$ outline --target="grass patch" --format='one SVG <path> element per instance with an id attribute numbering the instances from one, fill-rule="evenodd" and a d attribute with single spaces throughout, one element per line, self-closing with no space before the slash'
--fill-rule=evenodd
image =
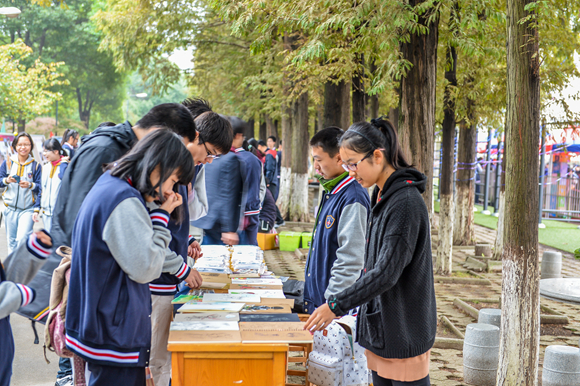
<path id="1" fill-rule="evenodd" d="M 547 227 L 543 229 L 539 229 L 539 243 L 568 252 L 573 253 L 575 249 L 580 248 L 580 230 L 577 228 L 578 224 L 568 223 L 561 221 L 547 220 L 543 219 L 542 222 Z M 478 211 L 474 213 L 474 223 L 492 229 L 497 229 L 498 218 L 491 215 L 484 215 L 480 212 L 484 209 L 481 205 L 475 205 Z M 434 205 L 435 212 L 439 213 L 439 202 L 435 202 Z M 489 210 L 493 210 L 493 207 L 488 207 Z"/>

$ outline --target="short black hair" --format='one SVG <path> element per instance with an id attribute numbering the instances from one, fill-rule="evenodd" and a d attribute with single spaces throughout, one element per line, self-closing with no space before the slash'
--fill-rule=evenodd
<path id="1" fill-rule="evenodd" d="M 43 146 L 46 151 L 58 151 L 60 155 L 64 155 L 64 151 L 60 143 L 57 138 L 53 137 L 46 140 L 43 144 Z"/>
<path id="2" fill-rule="evenodd" d="M 26 132 L 20 132 L 15 138 L 12 143 L 12 148 L 15 149 L 16 149 L 16 147 L 20 138 L 24 137 L 28 138 L 31 144 L 31 153 L 34 148 L 34 140 L 33 142 L 31 135 Z"/>
<path id="3" fill-rule="evenodd" d="M 271 139 L 275 142 L 277 142 L 277 138 L 276 137 L 272 135 L 273 136 L 269 136 L 268 139 Z"/>
<path id="4" fill-rule="evenodd" d="M 182 103 L 190 112 L 194 118 L 197 129 L 199 133 L 199 143 L 209 143 L 216 147 L 222 154 L 227 154 L 231 148 L 234 134 L 230 122 L 225 118 L 212 111 L 210 104 L 206 100 L 199 98 L 188 98 Z"/>
<path id="5" fill-rule="evenodd" d="M 159 201 L 164 202 L 164 193 L 161 189 L 163 183 L 177 170 L 179 177 L 179 184 L 186 185 L 193 180 L 195 173 L 195 165 L 191 155 L 177 134 L 166 129 L 160 129 L 148 134 L 134 146 L 131 151 L 117 161 L 107 166 L 113 176 L 123 179 L 131 178 L 132 184 L 140 193 L 155 197 Z M 178 208 L 172 212 L 171 217 L 179 223 L 184 219 L 184 213 L 182 208 Z M 149 176 L 158 167 L 160 180 L 154 187 Z M 159 188 L 159 195 L 154 191 Z"/>
<path id="6" fill-rule="evenodd" d="M 258 142 L 258 146 L 267 146 L 267 145 L 263 140 L 259 140 Z"/>
<path id="7" fill-rule="evenodd" d="M 237 134 L 243 134 L 244 136 L 246 131 L 245 128 L 243 126 L 237 125 L 237 126 L 233 128 L 233 134 L 234 138 Z"/>
<path id="8" fill-rule="evenodd" d="M 140 128 L 146 130 L 155 127 L 166 128 L 181 136 L 187 138 L 192 142 L 196 136 L 196 126 L 192 115 L 187 108 L 178 103 L 165 103 L 155 106 L 135 124 Z"/>
<path id="9" fill-rule="evenodd" d="M 325 128 L 321 130 L 312 137 L 310 141 L 310 146 L 315 147 L 319 147 L 331 157 L 334 157 L 339 151 L 339 141 L 344 133 L 344 131 L 338 127 L 334 126 L 330 126 Z"/>

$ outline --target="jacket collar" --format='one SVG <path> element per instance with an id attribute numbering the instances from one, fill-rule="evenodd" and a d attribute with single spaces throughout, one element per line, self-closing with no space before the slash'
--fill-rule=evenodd
<path id="1" fill-rule="evenodd" d="M 25 163 L 21 164 L 20 164 L 18 156 L 18 154 L 14 154 L 9 158 L 18 165 L 25 166 L 33 162 L 34 160 L 34 159 L 30 153 Z"/>
<path id="2" fill-rule="evenodd" d="M 371 204 L 373 205 L 373 209 L 382 207 L 394 193 L 402 189 L 413 187 L 418 189 L 421 194 L 425 191 L 427 178 L 424 174 L 412 168 L 405 169 L 400 169 L 395 171 L 387 180 L 382 190 L 381 200 L 378 202 L 378 194 L 380 188 L 376 187 L 373 193 Z"/>
<path id="3" fill-rule="evenodd" d="M 344 172 L 344 173 L 333 179 L 327 180 L 318 175 L 316 177 L 324 189 L 326 193 L 336 194 L 352 181 L 346 181 L 348 178 L 348 172 Z"/>

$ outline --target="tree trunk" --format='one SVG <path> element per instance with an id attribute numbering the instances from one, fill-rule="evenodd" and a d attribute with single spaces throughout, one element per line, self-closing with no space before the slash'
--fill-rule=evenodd
<path id="1" fill-rule="evenodd" d="M 366 120 L 365 112 L 366 100 L 366 95 L 364 85 L 364 56 L 361 54 L 358 60 L 359 69 L 355 73 L 352 80 L 352 122 L 360 122 Z"/>
<path id="2" fill-rule="evenodd" d="M 453 179 L 455 136 L 455 128 L 456 124 L 455 115 L 455 100 L 452 89 L 457 87 L 457 78 L 456 74 L 457 64 L 457 53 L 455 47 L 451 44 L 447 47 L 446 56 L 446 63 L 445 78 L 448 82 L 445 88 L 444 95 L 444 117 L 442 125 L 442 158 L 440 188 L 439 234 L 439 244 L 437 252 L 436 265 L 437 274 L 448 275 L 452 273 L 452 263 L 454 212 L 455 210 L 453 198 Z M 451 18 L 456 18 L 452 11 Z M 449 24 L 455 24 L 453 20 Z"/>
<path id="3" fill-rule="evenodd" d="M 375 95 L 369 96 L 370 102 L 369 115 L 371 119 L 373 118 L 377 118 L 379 115 L 379 95 L 377 94 L 373 94 Z M 374 78 L 375 73 L 377 70 L 377 68 L 375 63 L 372 59 L 369 68 L 370 72 Z"/>
<path id="4" fill-rule="evenodd" d="M 332 81 L 327 81 L 324 86 L 324 98 L 323 121 L 323 127 L 335 126 L 343 128 L 342 123 L 343 93 L 345 88 L 345 82 L 341 81 L 337 83 L 333 83 Z"/>
<path id="5" fill-rule="evenodd" d="M 292 153 L 291 168 L 291 188 L 289 211 L 289 219 L 292 221 L 309 221 L 308 195 L 308 152 L 309 148 L 308 144 L 309 136 L 308 126 L 309 122 L 308 107 L 308 93 L 304 92 L 297 100 L 294 105 L 294 112 L 292 122 L 293 126 L 292 135 L 292 144 L 291 149 Z"/>
<path id="6" fill-rule="evenodd" d="M 473 115 L 468 112 L 470 123 L 465 120 L 461 121 L 459 127 L 458 150 L 458 160 L 456 188 L 455 220 L 454 225 L 454 245 L 475 245 L 474 220 L 474 201 L 475 195 L 474 172 L 474 165 L 476 154 L 476 147 L 477 133 Z M 470 106 L 474 102 L 468 99 L 468 110 L 474 110 Z"/>
<path id="7" fill-rule="evenodd" d="M 265 138 L 263 139 L 265 140 L 270 136 L 275 136 L 277 141 L 279 139 L 276 124 L 268 113 L 265 115 L 265 119 L 267 130 L 267 134 Z"/>
<path id="8" fill-rule="evenodd" d="M 279 194 L 277 202 L 278 207 L 282 216 L 285 220 L 289 219 L 289 211 L 291 199 L 291 173 L 292 157 L 292 136 L 293 126 L 292 122 L 293 112 L 293 103 L 288 100 L 291 93 L 291 83 L 285 71 L 283 72 L 283 101 L 281 107 L 281 137 L 283 150 L 280 180 Z M 295 49 L 296 35 L 292 35 L 285 33 L 283 39 L 284 49 L 289 51 Z"/>
<path id="9" fill-rule="evenodd" d="M 498 223 L 496 239 L 494 244 L 493 257 L 491 257 L 495 260 L 501 260 L 503 251 L 504 243 L 504 234 L 505 212 L 505 174 L 506 160 L 505 156 L 507 153 L 505 143 L 503 149 L 504 153 L 504 157 L 502 158 L 501 167 L 500 191 L 499 196 L 499 208 Z M 497 157 L 501 156 L 500 152 Z"/>
<path id="10" fill-rule="evenodd" d="M 538 34 L 535 17 L 523 22 L 521 20 L 534 14 L 524 9 L 534 0 L 507 0 L 507 84 L 506 131 L 506 177 L 505 210 L 502 287 L 502 302 L 500 353 L 497 385 L 537 385 L 540 331 L 538 241 L 538 168 L 540 92 Z"/>
<path id="11" fill-rule="evenodd" d="M 400 104 L 400 113 L 398 129 L 399 137 L 404 152 L 417 169 L 426 175 L 427 179 L 426 191 L 422 194 L 431 218 L 433 214 L 433 183 L 434 137 L 436 93 L 436 78 L 438 31 L 438 16 L 429 24 L 428 20 L 436 10 L 429 9 L 417 16 L 417 23 L 426 26 L 427 34 L 409 34 L 409 41 L 401 44 L 400 48 L 404 59 L 411 63 L 412 67 L 401 81 Z M 414 8 L 423 5 L 424 0 L 409 0 L 408 4 Z"/>
<path id="12" fill-rule="evenodd" d="M 18 133 L 25 132 L 26 132 L 26 120 L 24 119 L 18 119 Z"/>
<path id="13" fill-rule="evenodd" d="M 340 126 L 343 130 L 347 130 L 351 124 L 350 119 L 351 121 L 351 112 L 350 114 L 351 108 L 351 80 L 343 83 L 342 99 L 341 118 L 341 122 Z"/>
<path id="14" fill-rule="evenodd" d="M 266 142 L 268 135 L 268 130 L 266 121 L 269 117 L 265 114 L 260 115 L 259 132 L 259 139 L 264 141 L 265 142 Z"/>
<path id="15" fill-rule="evenodd" d="M 248 124 L 247 125 L 245 134 L 247 139 L 254 138 L 255 138 L 255 120 L 252 118 L 248 120 Z"/>

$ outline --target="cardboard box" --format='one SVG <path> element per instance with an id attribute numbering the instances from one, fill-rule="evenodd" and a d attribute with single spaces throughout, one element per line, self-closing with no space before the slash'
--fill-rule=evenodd
<path id="1" fill-rule="evenodd" d="M 266 233 L 258 233 L 257 236 L 258 245 L 263 251 L 268 250 L 277 249 L 279 245 L 279 241 L 278 234 Z"/>

